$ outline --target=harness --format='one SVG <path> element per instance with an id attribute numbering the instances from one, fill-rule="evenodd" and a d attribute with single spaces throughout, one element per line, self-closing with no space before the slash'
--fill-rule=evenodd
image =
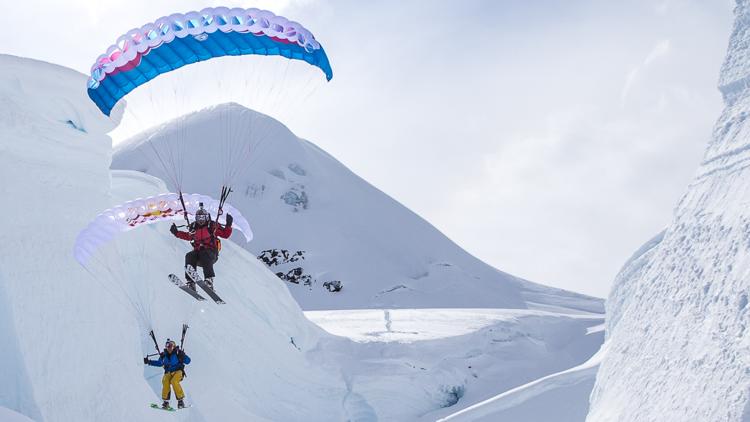
<path id="1" fill-rule="evenodd" d="M 213 221 L 209 221 L 208 225 L 205 227 L 196 228 L 197 226 L 195 222 L 191 224 L 190 229 L 193 239 L 191 243 L 195 250 L 199 250 L 204 248 L 216 250 L 217 256 L 221 249 L 221 242 L 215 233 L 216 227 L 215 223 Z M 200 233 L 204 231 L 209 235 L 207 236 Z"/>
<path id="2" fill-rule="evenodd" d="M 178 348 L 177 353 L 177 357 L 179 365 L 175 370 L 170 372 L 176 372 L 181 370 L 183 374 L 183 379 L 186 378 L 185 366 L 184 361 L 184 357 L 185 355 L 183 350 Z M 162 360 L 165 373 L 167 373 L 167 364 L 168 362 L 164 359 L 167 357 L 167 353 L 168 352 L 164 351 L 160 353 L 160 357 Z"/>

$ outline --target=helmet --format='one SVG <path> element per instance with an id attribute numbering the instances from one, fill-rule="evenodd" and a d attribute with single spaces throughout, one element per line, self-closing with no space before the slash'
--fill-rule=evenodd
<path id="1" fill-rule="evenodd" d="M 199 203 L 199 209 L 196 211 L 195 216 L 196 221 L 200 224 L 206 224 L 210 221 L 210 216 L 208 212 L 203 207 L 203 203 Z"/>

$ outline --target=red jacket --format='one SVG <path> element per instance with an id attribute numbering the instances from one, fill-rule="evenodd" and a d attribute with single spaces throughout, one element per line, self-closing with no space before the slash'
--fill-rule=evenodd
<path id="1" fill-rule="evenodd" d="M 176 231 L 175 236 L 181 239 L 191 242 L 195 250 L 198 250 L 203 248 L 216 250 L 218 249 L 216 237 L 229 238 L 232 232 L 232 227 L 223 227 L 210 220 L 209 224 L 202 226 L 198 226 L 194 221 L 189 228 L 190 232 Z"/>

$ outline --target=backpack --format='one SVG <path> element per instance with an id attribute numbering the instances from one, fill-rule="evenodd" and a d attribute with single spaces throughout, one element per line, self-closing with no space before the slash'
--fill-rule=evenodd
<path id="1" fill-rule="evenodd" d="M 184 357 L 185 355 L 183 350 L 178 348 L 177 351 L 177 356 L 179 364 L 178 370 L 181 370 L 183 374 L 183 379 L 187 378 L 186 377 L 186 374 L 184 362 Z M 163 363 L 165 358 L 166 354 L 165 352 L 161 352 L 160 355 L 160 360 L 161 358 Z M 164 368 L 165 374 L 167 373 L 166 364 L 164 364 Z"/>
<path id="2" fill-rule="evenodd" d="M 184 352 L 181 348 L 179 349 L 178 350 L 177 355 L 178 361 L 180 365 L 180 369 L 182 372 L 182 378 L 185 379 L 187 375 L 186 374 L 184 362 L 184 356 L 185 356 Z"/>
<path id="3" fill-rule="evenodd" d="M 216 245 L 216 258 L 217 260 L 222 247 L 220 238 L 215 234 L 216 227 L 216 223 L 213 221 L 209 221 L 208 226 L 208 230 L 212 243 Z M 190 232 L 195 232 L 196 222 L 192 222 L 189 227 Z M 195 246 L 195 241 L 191 241 L 191 245 Z"/>

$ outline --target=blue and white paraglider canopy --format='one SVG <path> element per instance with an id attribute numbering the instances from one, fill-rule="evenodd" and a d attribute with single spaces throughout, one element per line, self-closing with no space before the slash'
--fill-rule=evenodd
<path id="1" fill-rule="evenodd" d="M 199 12 L 179 13 L 160 18 L 137 29 L 133 29 L 122 36 L 98 58 L 91 68 L 91 76 L 88 81 L 88 95 L 105 115 L 109 115 L 115 104 L 132 90 L 158 76 L 189 64 L 224 56 L 258 55 L 279 56 L 306 62 L 321 69 L 328 81 L 332 79 L 332 69 L 324 49 L 311 33 L 300 24 L 266 10 L 218 7 L 204 9 Z"/>

